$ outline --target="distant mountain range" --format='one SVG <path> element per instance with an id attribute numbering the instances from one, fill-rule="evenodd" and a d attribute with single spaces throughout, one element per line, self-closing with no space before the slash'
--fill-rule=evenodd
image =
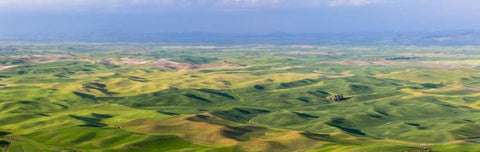
<path id="1" fill-rule="evenodd" d="M 94 42 L 150 42 L 172 44 L 188 44 L 192 45 L 199 44 L 213 44 L 217 45 L 228 44 L 318 44 L 341 45 L 480 45 L 480 31 L 447 31 L 445 32 L 391 32 L 335 33 L 303 34 L 294 34 L 279 32 L 264 34 L 235 34 L 213 33 L 192 32 L 188 33 L 176 33 L 172 32 L 166 33 L 127 33 L 105 32 L 57 34 L 0 34 L 0 41 L 71 41 Z"/>

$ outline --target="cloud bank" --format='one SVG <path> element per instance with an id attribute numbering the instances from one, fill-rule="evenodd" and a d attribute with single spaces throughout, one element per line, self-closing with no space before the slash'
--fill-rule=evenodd
<path id="1" fill-rule="evenodd" d="M 339 7 L 342 6 L 360 6 L 376 4 L 382 2 L 382 0 L 0 0 L 0 8 L 14 10 L 62 10 L 85 11 L 110 11 L 133 10 L 148 10 L 152 11 L 192 9 L 223 10 L 234 10 L 257 9 L 286 9 L 309 8 Z"/>

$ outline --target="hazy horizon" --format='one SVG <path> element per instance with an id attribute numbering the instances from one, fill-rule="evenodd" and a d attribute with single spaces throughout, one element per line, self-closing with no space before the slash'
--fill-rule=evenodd
<path id="1" fill-rule="evenodd" d="M 255 34 L 279 32 L 294 33 L 334 33 L 367 32 L 422 31 L 427 32 L 461 30 L 478 30 L 480 26 L 480 2 L 472 0 L 463 0 L 455 1 L 441 0 L 437 1 L 425 0 L 416 1 L 412 0 L 403 1 L 381 0 L 298 0 L 294 1 L 276 0 L 181 0 L 174 1 L 170 0 L 65 0 L 2 0 L 0 4 L 0 34 L 60 33 L 81 33 L 96 32 L 129 33 L 196 32 L 229 33 L 244 33 Z"/>

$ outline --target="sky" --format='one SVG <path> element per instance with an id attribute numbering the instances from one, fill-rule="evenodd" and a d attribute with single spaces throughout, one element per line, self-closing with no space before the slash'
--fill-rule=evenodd
<path id="1" fill-rule="evenodd" d="M 298 33 L 333 33 L 366 32 L 419 31 L 479 30 L 480 26 L 480 1 L 476 0 L 0 0 L 0 34 L 51 33 L 113 32 L 120 33 L 150 33 L 173 32 L 203 32 L 226 33 L 270 33 L 275 32 Z"/>

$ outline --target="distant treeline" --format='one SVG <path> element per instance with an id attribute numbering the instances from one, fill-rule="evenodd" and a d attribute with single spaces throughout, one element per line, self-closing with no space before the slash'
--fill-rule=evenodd
<path id="1" fill-rule="evenodd" d="M 389 58 L 385 58 L 385 60 L 405 60 L 416 59 L 419 57 L 393 57 Z"/>
<path id="2" fill-rule="evenodd" d="M 0 47 L 0 52 L 11 52 L 19 50 L 20 49 L 18 49 L 14 47 L 9 46 L 7 47 Z"/>

